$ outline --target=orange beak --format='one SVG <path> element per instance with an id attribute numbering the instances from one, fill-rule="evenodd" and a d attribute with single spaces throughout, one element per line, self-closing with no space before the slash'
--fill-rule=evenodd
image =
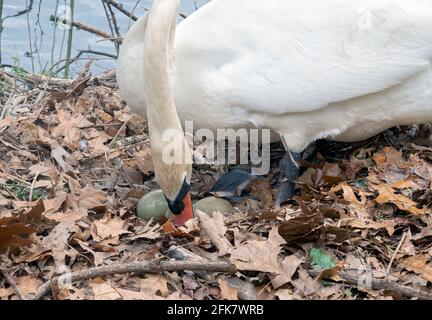
<path id="1" fill-rule="evenodd" d="M 183 210 L 179 215 L 174 215 L 174 219 L 173 220 L 175 225 L 179 226 L 183 226 L 188 220 L 193 219 L 193 210 L 191 197 L 190 192 L 188 192 L 183 200 L 184 209 Z"/>

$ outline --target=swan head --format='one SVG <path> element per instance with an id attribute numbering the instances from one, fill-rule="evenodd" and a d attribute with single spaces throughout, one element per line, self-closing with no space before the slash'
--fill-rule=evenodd
<path id="1" fill-rule="evenodd" d="M 178 127 L 173 129 L 173 124 L 163 132 L 159 131 L 160 127 L 154 128 L 155 122 L 149 121 L 151 147 L 155 176 L 157 182 L 164 194 L 170 210 L 173 215 L 173 220 L 175 224 L 180 226 L 185 224 L 189 220 L 193 218 L 193 210 L 190 191 L 192 168 L 192 157 L 190 152 L 190 148 L 187 142 L 182 129 Z"/>
<path id="2" fill-rule="evenodd" d="M 161 179 L 158 178 L 159 184 L 162 189 L 168 204 L 169 209 L 173 215 L 173 221 L 175 225 L 181 226 L 194 217 L 190 189 L 190 179 L 187 173 L 182 174 L 178 173 L 174 173 L 174 175 L 172 178 L 178 183 L 168 184 L 164 184 Z M 182 181 L 181 183 L 178 181 Z"/>

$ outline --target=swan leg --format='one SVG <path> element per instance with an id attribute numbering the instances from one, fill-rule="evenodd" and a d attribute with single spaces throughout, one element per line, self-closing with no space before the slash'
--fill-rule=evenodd
<path id="1" fill-rule="evenodd" d="M 240 200 L 243 198 L 241 196 L 244 190 L 246 190 L 254 178 L 254 177 L 249 171 L 238 168 L 234 168 L 229 171 L 220 177 L 210 191 L 212 193 L 216 196 L 223 197 L 235 202 Z"/>
<path id="2" fill-rule="evenodd" d="M 280 162 L 280 172 L 278 190 L 278 195 L 276 201 L 276 206 L 280 207 L 282 203 L 292 199 L 296 189 L 296 182 L 299 176 L 300 172 L 300 167 L 298 162 L 303 159 L 303 153 L 294 153 L 287 151 L 285 155 Z"/>

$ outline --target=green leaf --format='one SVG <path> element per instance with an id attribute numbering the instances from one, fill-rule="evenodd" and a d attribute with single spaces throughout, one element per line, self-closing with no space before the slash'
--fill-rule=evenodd
<path id="1" fill-rule="evenodd" d="M 323 270 L 330 269 L 336 267 L 336 264 L 331 256 L 324 251 L 320 249 L 314 248 L 312 248 L 310 252 L 310 257 L 313 265 L 317 266 L 321 269 L 325 269 Z"/>

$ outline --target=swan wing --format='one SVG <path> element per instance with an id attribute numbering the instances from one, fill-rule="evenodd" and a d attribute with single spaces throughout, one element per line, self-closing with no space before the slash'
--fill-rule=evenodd
<path id="1" fill-rule="evenodd" d="M 378 92 L 401 83 L 413 76 L 431 68 L 432 50 L 432 6 L 428 0 L 232 0 L 214 0 L 179 24 L 176 43 L 177 73 L 182 73 L 189 82 L 201 86 L 213 100 L 224 99 L 223 103 L 251 112 L 278 114 L 313 111 L 334 103 Z M 197 91 L 190 86 L 192 96 Z M 184 89 L 189 90 L 186 83 Z"/>

